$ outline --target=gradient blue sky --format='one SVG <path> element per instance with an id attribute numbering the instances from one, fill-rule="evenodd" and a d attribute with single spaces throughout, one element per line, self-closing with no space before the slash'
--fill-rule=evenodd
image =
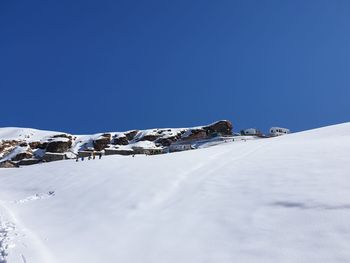
<path id="1" fill-rule="evenodd" d="M 231 119 L 236 130 L 247 127 L 257 127 L 264 130 L 273 125 L 286 126 L 295 131 L 350 121 L 350 0 L 303 0 L 175 1 L 71 1 L 0 1 L 0 126 L 15 126 L 67 131 L 74 133 L 89 133 L 101 131 L 161 127 L 180 127 L 206 124 L 219 119 Z"/>

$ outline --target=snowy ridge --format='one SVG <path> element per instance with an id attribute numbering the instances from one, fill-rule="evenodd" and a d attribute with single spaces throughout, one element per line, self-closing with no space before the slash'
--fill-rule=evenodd
<path id="1" fill-rule="evenodd" d="M 1 140 L 19 140 L 34 141 L 39 140 L 43 138 L 52 136 L 58 134 L 63 134 L 60 132 L 48 131 L 29 128 L 9 127 L 5 127 L 7 128 L 0 128 L 0 136 Z"/>
<path id="2" fill-rule="evenodd" d="M 215 136 L 228 136 L 232 135 L 232 124 L 226 120 L 222 120 L 206 126 L 193 127 L 189 128 L 171 128 L 140 130 L 135 130 L 123 132 L 112 132 L 100 133 L 89 135 L 74 135 L 65 133 L 22 128 L 0 128 L 0 167 L 9 167 L 17 165 L 26 165 L 35 164 L 42 162 L 54 161 L 86 156 L 95 152 L 99 153 L 128 155 L 137 154 L 157 154 L 164 153 L 169 151 L 168 147 L 175 142 L 179 142 L 199 140 L 208 140 Z"/>
<path id="3" fill-rule="evenodd" d="M 0 206 L 13 216 L 1 217 L 2 225 L 7 222 L 16 229 L 17 237 L 10 242 L 14 246 L 3 246 L 6 263 L 23 263 L 23 256 L 27 262 L 46 263 L 55 261 L 68 263 L 124 262 L 169 263 L 236 262 L 251 263 L 270 262 L 275 263 L 350 262 L 350 194 L 350 164 L 348 154 L 350 150 L 350 123 L 338 125 L 266 140 L 248 140 L 229 142 L 208 148 L 171 154 L 125 158 L 116 155 L 108 156 L 96 161 L 77 162 L 73 161 L 55 162 L 18 169 L 4 169 L 0 171 Z"/>

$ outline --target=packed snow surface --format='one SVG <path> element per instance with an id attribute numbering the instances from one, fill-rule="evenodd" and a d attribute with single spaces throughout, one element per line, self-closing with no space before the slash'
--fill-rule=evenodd
<path id="1" fill-rule="evenodd" d="M 350 262 L 350 124 L 344 124 L 270 139 L 230 142 L 208 148 L 178 153 L 151 156 L 107 156 L 99 160 L 77 162 L 70 160 L 37 165 L 15 169 L 0 169 L 0 262 L 15 263 L 78 263 L 118 262 L 145 263 L 200 263 L 211 262 L 230 263 L 234 262 L 249 263 L 274 262 L 279 263 Z"/>

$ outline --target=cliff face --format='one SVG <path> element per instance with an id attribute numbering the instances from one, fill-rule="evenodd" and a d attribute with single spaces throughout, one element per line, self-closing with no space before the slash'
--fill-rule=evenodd
<path id="1" fill-rule="evenodd" d="M 190 128 L 172 128 L 160 129 L 138 130 L 123 132 L 112 132 L 89 135 L 75 135 L 64 133 L 17 128 L 0 128 L 0 163 L 6 163 L 2 166 L 7 167 L 11 163 L 15 166 L 33 164 L 43 161 L 67 159 L 75 158 L 82 152 L 103 152 L 107 149 L 116 154 L 128 152 L 129 154 L 146 153 L 159 153 L 163 152 L 174 143 L 189 143 L 193 141 L 206 140 L 218 136 L 231 136 L 233 127 L 231 122 L 226 120 L 222 120 L 209 125 Z M 50 158 L 46 157 L 50 154 Z"/>

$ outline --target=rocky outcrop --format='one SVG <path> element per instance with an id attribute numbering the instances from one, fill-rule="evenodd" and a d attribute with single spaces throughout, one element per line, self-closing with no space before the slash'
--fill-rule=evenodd
<path id="1" fill-rule="evenodd" d="M 15 140 L 7 140 L 5 141 L 1 141 L 0 144 L 0 154 L 4 155 L 8 152 L 12 150 L 14 148 L 19 144 L 19 142 Z"/>
<path id="2" fill-rule="evenodd" d="M 93 146 L 96 151 L 100 151 L 106 148 L 111 142 L 111 134 L 103 134 L 97 139 L 93 141 Z"/>
<path id="3" fill-rule="evenodd" d="M 14 146 L 20 143 L 20 141 L 14 140 L 5 140 L 1 141 L 0 139 L 0 151 L 2 147 L 7 146 Z"/>
<path id="4" fill-rule="evenodd" d="M 134 154 L 134 151 L 131 149 L 126 150 L 118 149 L 111 149 L 107 148 L 106 150 L 105 148 L 105 155 L 130 155 Z"/>
<path id="5" fill-rule="evenodd" d="M 112 142 L 112 144 L 117 145 L 128 145 L 129 143 L 129 142 L 126 136 L 117 136 L 116 138 L 115 136 Z"/>
<path id="6" fill-rule="evenodd" d="M 46 152 L 57 153 L 63 153 L 67 151 L 71 147 L 72 143 L 72 141 L 70 140 L 56 140 L 48 142 L 46 149 Z"/>
<path id="7" fill-rule="evenodd" d="M 46 148 L 48 144 L 47 142 L 33 141 L 35 142 L 30 142 L 29 144 L 30 148 L 34 150 L 35 149 L 46 149 Z"/>
<path id="8" fill-rule="evenodd" d="M 132 141 L 135 137 L 139 131 L 138 130 L 134 130 L 132 131 L 131 131 L 124 133 L 128 140 L 128 141 Z"/>
<path id="9" fill-rule="evenodd" d="M 203 143 L 198 141 L 206 140 L 218 136 L 232 135 L 232 122 L 223 120 L 206 126 L 202 126 L 191 128 L 161 129 L 133 130 L 125 132 L 117 132 L 100 134 L 76 136 L 65 133 L 53 132 L 43 133 L 42 139 L 37 136 L 19 136 L 17 139 L 0 141 L 0 162 L 10 161 L 3 166 L 10 166 L 12 162 L 16 164 L 25 165 L 34 164 L 43 161 L 49 161 L 62 160 L 68 158 L 75 158 L 83 151 L 89 156 L 94 152 L 98 152 L 102 154 L 113 154 L 128 155 L 136 153 L 155 154 L 169 152 L 170 147 L 182 150 L 193 149 L 189 146 L 194 143 Z"/>
<path id="10" fill-rule="evenodd" d="M 168 147 L 169 146 L 173 143 L 177 141 L 179 138 L 178 136 L 174 136 L 172 137 L 164 138 L 160 138 L 156 140 L 156 143 L 160 144 L 160 145 Z"/>
<path id="11" fill-rule="evenodd" d="M 19 164 L 17 165 L 31 165 L 39 163 L 41 161 L 40 159 L 36 159 L 30 158 L 32 159 L 23 159 L 17 163 Z"/>
<path id="12" fill-rule="evenodd" d="M 218 133 L 222 135 L 232 135 L 232 131 L 233 127 L 231 122 L 227 120 L 223 120 L 214 123 L 208 126 L 203 127 L 203 129 L 207 131 L 208 134 L 211 134 Z"/>
<path id="13" fill-rule="evenodd" d="M 157 134 L 158 135 L 154 134 L 148 134 L 150 135 L 146 135 L 138 139 L 138 141 L 147 141 L 145 140 L 150 141 L 154 141 L 161 137 L 161 135 Z"/>
<path id="14" fill-rule="evenodd" d="M 66 155 L 62 153 L 57 153 L 47 152 L 43 157 L 43 161 L 46 162 L 57 161 L 66 159 Z"/>
<path id="15" fill-rule="evenodd" d="M 208 136 L 206 130 L 202 129 L 193 129 L 189 132 L 191 133 L 187 136 L 182 138 L 184 140 L 199 140 L 206 139 Z"/>
<path id="16" fill-rule="evenodd" d="M 11 161 L 19 161 L 23 159 L 26 159 L 34 157 L 32 156 L 34 155 L 30 152 L 26 151 L 27 152 L 23 152 L 19 153 L 13 157 L 12 156 Z"/>
<path id="17" fill-rule="evenodd" d="M 13 162 L 9 161 L 3 161 L 5 162 L 0 162 L 0 168 L 14 168 L 19 167 L 19 165 Z"/>

